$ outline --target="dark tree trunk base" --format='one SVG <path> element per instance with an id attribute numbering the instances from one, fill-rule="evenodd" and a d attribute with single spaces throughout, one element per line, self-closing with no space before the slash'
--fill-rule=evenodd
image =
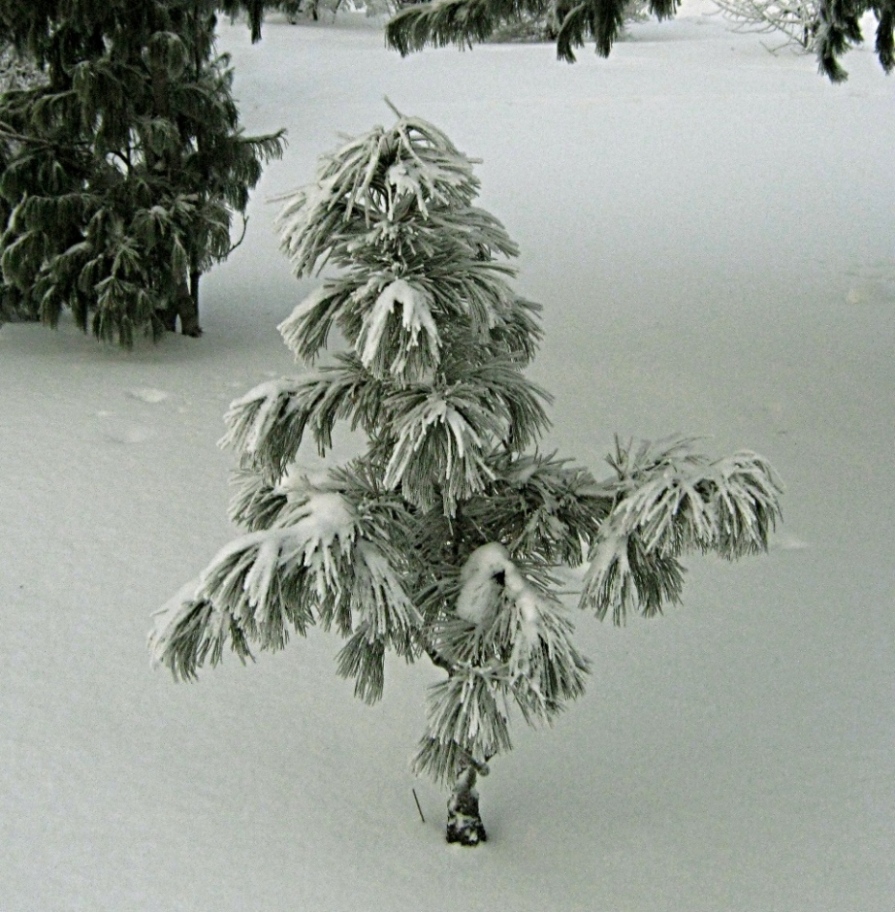
<path id="1" fill-rule="evenodd" d="M 465 801 L 455 801 L 453 798 L 449 804 L 446 838 L 448 843 L 457 843 L 467 846 L 474 846 L 487 840 L 487 835 L 478 811 L 478 797 L 470 793 Z"/>
<path id="2" fill-rule="evenodd" d="M 198 282 L 196 281 L 192 292 L 182 292 L 178 299 L 178 315 L 180 319 L 181 334 L 195 338 L 201 336 L 202 330 L 199 324 L 198 293 Z"/>
<path id="3" fill-rule="evenodd" d="M 454 786 L 454 790 L 448 803 L 448 815 L 446 837 L 448 843 L 458 843 L 465 846 L 474 846 L 488 839 L 479 811 L 479 796 L 474 787 L 476 779 L 476 768 L 471 765 L 461 772 Z"/>
<path id="4" fill-rule="evenodd" d="M 186 283 L 166 310 L 160 313 L 161 320 L 167 331 L 175 332 L 179 318 L 181 334 L 196 338 L 202 335 L 202 330 L 199 324 L 198 298 L 198 276 L 193 276 L 191 284 L 191 290 L 187 288 Z"/>

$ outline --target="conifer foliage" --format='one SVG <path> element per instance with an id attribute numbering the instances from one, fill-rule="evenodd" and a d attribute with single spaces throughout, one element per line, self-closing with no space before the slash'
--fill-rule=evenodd
<path id="1" fill-rule="evenodd" d="M 41 71 L 41 81 L 0 94 L 0 189 L 6 217 L 0 248 L 4 284 L 16 291 L 19 309 L 54 326 L 64 308 L 70 306 L 82 329 L 129 346 L 140 332 L 157 336 L 179 319 L 184 333 L 198 335 L 198 277 L 230 253 L 232 214 L 245 212 L 249 191 L 258 181 L 264 161 L 282 152 L 282 134 L 248 137 L 240 130 L 228 59 L 214 50 L 215 0 L 43 0 L 39 3 L 0 0 L 0 22 L 9 41 Z M 261 6 L 251 12 L 253 29 L 260 27 Z"/>
<path id="2" fill-rule="evenodd" d="M 504 25 L 526 21 L 532 17 L 546 17 L 557 24 L 553 29 L 559 58 L 574 63 L 576 50 L 593 40 L 597 53 L 606 58 L 622 33 L 630 0 L 462 0 L 431 0 L 408 5 L 390 20 L 386 28 L 386 41 L 403 55 L 431 46 L 461 45 L 468 46 L 485 41 Z M 820 71 L 834 81 L 843 81 L 847 75 L 838 60 L 847 50 L 863 41 L 861 18 L 871 12 L 877 20 L 876 53 L 885 72 L 890 72 L 895 64 L 895 0 L 818 0 L 816 21 L 811 20 L 799 40 L 817 51 Z M 645 9 L 659 20 L 674 17 L 681 0 L 646 0 Z M 726 9 L 735 6 L 741 10 L 749 0 L 719 4 Z M 771 15 L 780 22 L 779 12 Z M 812 6 L 807 1 L 802 8 Z"/>
<path id="3" fill-rule="evenodd" d="M 446 674 L 428 693 L 427 725 L 413 767 L 450 787 L 448 839 L 471 845 L 485 838 L 474 784 L 493 757 L 511 749 L 510 718 L 515 712 L 532 725 L 548 723 L 584 690 L 589 663 L 575 646 L 572 616 L 561 600 L 557 569 L 588 565 L 580 607 L 621 624 L 629 613 L 657 614 L 680 597 L 685 553 L 711 551 L 730 559 L 765 550 L 779 511 L 780 484 L 767 461 L 748 451 L 715 461 L 695 453 L 689 440 L 653 446 L 616 446 L 608 479 L 597 481 L 587 469 L 539 450 L 549 395 L 524 376 L 540 341 L 539 306 L 517 295 L 511 284 L 516 246 L 496 217 L 475 205 L 479 184 L 470 161 L 437 127 L 416 118 L 400 116 L 395 124 L 352 139 L 321 161 L 315 181 L 288 198 L 280 218 L 283 247 L 299 276 L 311 276 L 327 264 L 327 277 L 279 327 L 286 343 L 309 370 L 296 377 L 266 382 L 231 404 L 224 441 L 240 458 L 230 516 L 247 531 L 217 554 L 205 571 L 160 611 L 149 642 L 155 659 L 180 679 L 192 679 L 203 662 L 219 663 L 228 645 L 244 661 L 253 649 L 276 650 L 314 625 L 334 630 L 346 641 L 338 657 L 338 674 L 355 681 L 355 695 L 371 703 L 383 696 L 385 653 L 391 651 L 411 663 L 425 656 Z M 339 421 L 363 432 L 367 446 L 354 459 L 321 473 L 302 468 L 303 443 L 327 455 Z M 344 344 L 334 355 L 323 352 L 337 333 Z"/>

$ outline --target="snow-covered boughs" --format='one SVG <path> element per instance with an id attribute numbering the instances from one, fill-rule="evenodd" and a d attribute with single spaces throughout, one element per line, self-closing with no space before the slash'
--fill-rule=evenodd
<path id="1" fill-rule="evenodd" d="M 141 334 L 157 338 L 180 323 L 182 333 L 199 336 L 198 306 L 200 277 L 232 252 L 231 228 L 236 215 L 245 227 L 245 209 L 266 161 L 283 154 L 283 132 L 251 137 L 241 130 L 228 57 L 215 51 L 215 12 L 223 6 L 234 13 L 245 0 L 108 0 L 98 3 L 0 1 L 2 40 L 26 55 L 33 77 L 0 92 L 0 263 L 3 281 L 19 314 L 56 326 L 63 311 L 70 308 L 79 326 L 102 339 L 130 347 Z M 262 7 L 252 0 L 254 27 Z"/>
<path id="2" fill-rule="evenodd" d="M 563 460 L 537 453 L 519 454 L 502 450 L 492 454 L 489 465 L 494 478 L 486 497 L 474 498 L 464 506 L 464 516 L 473 526 L 489 530 L 494 539 L 507 543 L 513 551 L 541 561 L 548 566 L 578 566 L 586 559 L 590 542 L 595 539 L 614 502 L 614 493 L 610 487 L 599 485 L 588 470 L 570 464 L 570 460 Z"/>
<path id="3" fill-rule="evenodd" d="M 523 374 L 540 342 L 539 306 L 516 295 L 508 283 L 513 268 L 494 259 L 517 249 L 495 218 L 470 205 L 479 187 L 468 160 L 434 126 L 403 116 L 389 131 L 379 127 L 326 157 L 314 184 L 291 197 L 281 218 L 285 248 L 302 275 L 325 263 L 338 269 L 279 326 L 284 339 L 300 361 L 313 363 L 331 337 L 340 336 L 348 347 L 300 376 L 265 382 L 230 405 L 223 441 L 241 461 L 229 515 L 248 532 L 219 553 L 197 583 L 167 606 L 152 637 L 153 655 L 179 677 L 192 677 L 203 661 L 219 662 L 227 643 L 243 659 L 252 645 L 274 650 L 315 623 L 346 639 L 337 659 L 338 674 L 355 681 L 355 695 L 370 703 L 383 696 L 387 651 L 411 661 L 426 656 L 447 675 L 429 691 L 427 726 L 413 768 L 453 787 L 448 838 L 475 845 L 485 837 L 473 784 L 493 756 L 510 749 L 510 721 L 515 714 L 531 725 L 548 724 L 583 691 L 590 664 L 574 646 L 574 626 L 560 598 L 555 569 L 590 563 L 581 605 L 620 619 L 636 607 L 650 615 L 680 596 L 685 551 L 714 551 L 730 558 L 764 549 L 778 514 L 779 483 L 766 461 L 747 453 L 712 462 L 682 441 L 657 448 L 616 448 L 613 477 L 598 483 L 587 469 L 535 449 L 549 423 L 544 406 L 550 396 Z M 302 468 L 302 445 L 309 443 L 324 457 L 331 449 L 337 421 L 365 434 L 367 448 L 346 464 L 317 474 Z"/>
<path id="4" fill-rule="evenodd" d="M 250 643 L 265 651 L 284 647 L 292 630 L 304 635 L 309 627 L 318 623 L 325 629 L 333 627 L 346 636 L 360 623 L 371 639 L 406 648 L 412 628 L 419 624 L 419 615 L 403 589 L 400 575 L 391 562 L 401 559 L 376 522 L 359 520 L 350 502 L 338 491 L 295 488 L 286 497 L 270 527 L 237 538 L 217 554 L 191 591 L 183 591 L 159 613 L 157 626 L 151 637 L 152 656 L 180 676 L 190 677 L 206 657 L 218 663 L 227 641 L 242 658 L 249 655 Z"/>
<path id="5" fill-rule="evenodd" d="M 198 668 L 208 660 L 214 666 L 221 661 L 224 647 L 229 643 L 232 649 L 243 661 L 251 655 L 238 627 L 232 625 L 228 631 L 221 631 L 221 623 L 231 619 L 216 611 L 212 603 L 193 598 L 199 583 L 195 581 L 186 585 L 155 614 L 155 625 L 149 636 L 149 649 L 154 664 L 166 666 L 176 680 L 194 680 Z"/>
<path id="6" fill-rule="evenodd" d="M 456 619 L 447 619 L 439 629 L 438 647 L 452 662 L 503 668 L 505 680 L 520 708 L 529 720 L 548 721 L 564 704 L 582 694 L 588 663 L 575 649 L 572 641 L 573 627 L 565 609 L 549 591 L 551 581 L 544 566 L 531 565 L 526 572 L 512 560 L 506 547 L 498 542 L 489 542 L 473 551 L 460 571 L 460 586 L 455 605 Z"/>
<path id="7" fill-rule="evenodd" d="M 301 391 L 313 382 L 313 378 L 283 378 L 261 384 L 232 402 L 225 416 L 228 432 L 220 439 L 220 445 L 234 448 L 246 462 L 269 469 L 269 474 L 275 478 L 280 476 L 296 451 L 303 435 L 306 420 L 302 421 L 303 413 L 296 408 L 295 401 Z M 280 456 L 284 451 L 289 453 L 286 457 Z"/>
<path id="8" fill-rule="evenodd" d="M 439 360 L 440 339 L 436 323 L 432 315 L 432 300 L 425 290 L 414 286 L 403 279 L 393 279 L 381 288 L 373 306 L 364 316 L 358 338 L 362 365 L 378 377 L 391 376 L 410 381 L 424 377 L 437 367 Z M 420 345 L 420 331 L 424 331 L 425 345 Z M 389 351 L 396 351 L 395 357 L 388 361 Z"/>
<path id="9" fill-rule="evenodd" d="M 489 364 L 451 363 L 435 383 L 418 385 L 394 392 L 386 401 L 384 410 L 389 418 L 389 432 L 383 436 L 383 450 L 389 452 L 384 483 L 390 488 L 400 488 L 406 500 L 429 509 L 440 500 L 445 513 L 453 515 L 459 502 L 482 492 L 493 475 L 488 463 L 494 445 L 503 440 L 510 444 L 533 440 L 548 421 L 538 399 L 543 397 L 539 389 L 526 381 L 512 364 L 494 360 Z"/>
<path id="10" fill-rule="evenodd" d="M 220 443 L 236 450 L 245 466 L 251 466 L 273 480 L 285 472 L 308 432 L 322 456 L 331 448 L 334 425 L 340 418 L 376 437 L 377 452 L 385 463 L 384 485 L 391 490 L 400 490 L 407 501 L 428 509 L 437 503 L 451 515 L 459 502 L 481 492 L 494 476 L 488 464 L 495 444 L 501 441 L 516 448 L 534 440 L 549 421 L 539 401 L 548 395 L 522 377 L 516 364 L 503 357 L 476 365 L 474 352 L 466 362 L 452 358 L 431 381 L 403 387 L 370 375 L 354 355 L 340 355 L 334 363 L 301 377 L 267 381 L 232 403 L 225 417 L 229 429 Z"/>
<path id="11" fill-rule="evenodd" d="M 683 570 L 677 558 L 690 551 L 714 552 L 728 559 L 767 550 L 769 536 L 780 516 L 779 500 L 783 487 L 769 463 L 759 455 L 745 451 L 713 462 L 691 450 L 692 440 L 676 440 L 660 446 L 642 445 L 636 453 L 617 444 L 616 454 L 610 460 L 619 477 L 614 486 L 616 500 L 591 553 L 581 606 L 595 608 L 601 618 L 611 611 L 614 621 L 621 624 L 629 611 L 640 608 L 645 615 L 660 613 L 664 604 L 680 600 Z"/>
<path id="12" fill-rule="evenodd" d="M 347 275 L 326 281 L 322 289 L 303 301 L 281 327 L 285 340 L 300 358 L 312 359 L 325 344 L 335 323 L 366 367 L 379 377 L 389 376 L 399 383 L 419 382 L 437 368 L 451 325 L 459 318 L 476 339 L 484 342 L 493 328 L 516 323 L 525 304 L 517 301 L 505 279 L 512 271 L 495 256 L 516 256 L 517 249 L 498 220 L 471 204 L 480 187 L 469 160 L 434 126 L 416 118 L 401 117 L 389 131 L 380 127 L 348 143 L 322 161 L 315 183 L 289 196 L 279 219 L 284 248 L 300 277 L 325 264 L 349 271 Z"/>
<path id="13" fill-rule="evenodd" d="M 467 755 L 480 763 L 509 748 L 508 718 L 511 706 L 516 706 L 529 724 L 547 723 L 572 700 L 583 694 L 589 663 L 575 648 L 572 639 L 574 628 L 563 606 L 550 594 L 544 581 L 537 581 L 512 560 L 506 546 L 496 541 L 479 546 L 468 556 L 458 575 L 453 612 L 445 614 L 435 627 L 430 641 L 442 664 L 452 668 L 449 680 L 432 687 L 429 700 L 428 729 L 414 763 L 417 770 L 446 781 L 456 774 L 454 759 Z"/>
<path id="14" fill-rule="evenodd" d="M 482 764 L 494 756 L 512 749 L 509 727 L 509 709 L 506 684 L 499 669 L 466 665 L 457 667 L 447 679 L 431 686 L 427 701 L 427 732 L 413 761 L 414 770 L 444 784 L 449 784 L 471 760 Z"/>
<path id="15" fill-rule="evenodd" d="M 490 259 L 493 252 L 513 257 L 518 251 L 498 220 L 482 210 L 470 206 L 480 187 L 469 159 L 457 150 L 445 134 L 423 119 L 402 116 L 389 131 L 379 126 L 323 157 L 314 183 L 291 194 L 281 213 L 279 223 L 285 251 L 298 275 L 308 275 L 328 260 L 341 267 L 355 266 L 357 254 L 369 257 L 375 250 L 384 249 L 413 257 L 430 256 L 450 246 L 466 250 L 474 259 L 482 253 Z M 440 223 L 443 215 L 450 215 L 446 224 Z M 466 226 L 461 230 L 456 226 L 460 220 Z"/>

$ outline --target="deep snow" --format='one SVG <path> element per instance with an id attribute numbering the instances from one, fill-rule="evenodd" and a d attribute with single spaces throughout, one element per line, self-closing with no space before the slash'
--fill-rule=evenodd
<path id="1" fill-rule="evenodd" d="M 307 912 L 528 912 L 890 912 L 895 902 L 895 725 L 892 513 L 895 499 L 895 183 L 890 175 L 895 128 L 892 87 L 867 49 L 848 55 L 849 83 L 831 87 L 810 58 L 777 54 L 691 3 L 675 22 L 639 24 L 606 62 L 584 49 L 576 66 L 560 65 L 547 45 L 431 51 L 401 61 L 370 23 L 347 16 L 332 26 L 294 26 L 272 16 L 255 48 L 241 26 L 222 26 L 222 46 L 233 52 L 245 121 L 251 131 L 289 127 L 290 149 L 267 173 L 253 202 L 247 242 L 204 282 L 204 338 L 176 338 L 126 354 L 62 329 L 17 325 L 0 328 L 0 911 L 5 912 L 243 912 L 250 909 Z M 545 305 L 546 340 L 532 375 L 556 395 L 549 446 L 600 469 L 613 437 L 704 434 L 713 453 L 750 446 L 769 458 L 787 481 L 783 525 L 770 555 L 736 564 L 693 558 L 683 607 L 619 630 L 581 615 L 579 640 L 595 666 L 588 693 L 548 732 L 516 731 L 516 751 L 495 761 L 480 789 L 490 842 L 477 850 L 443 844 L 444 794 L 408 773 L 407 761 L 423 728 L 423 686 L 439 677 L 433 668 L 392 666 L 383 704 L 368 709 L 333 672 L 338 640 L 318 633 L 244 669 L 233 657 L 189 686 L 150 668 L 145 643 L 151 615 L 234 534 L 226 519 L 230 457 L 216 448 L 227 403 L 253 385 L 294 369 L 275 328 L 312 285 L 295 281 L 277 249 L 270 198 L 311 179 L 315 158 L 348 134 L 391 120 L 381 96 L 441 127 L 467 153 L 482 158 L 483 204 L 502 219 L 522 250 L 517 288 Z M 421 823 L 410 788 L 416 788 L 427 822 Z"/>

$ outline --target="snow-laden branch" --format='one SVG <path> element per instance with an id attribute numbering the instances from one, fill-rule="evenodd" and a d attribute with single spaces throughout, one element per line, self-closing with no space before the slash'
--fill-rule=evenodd
<path id="1" fill-rule="evenodd" d="M 509 713 L 506 684 L 500 671 L 466 666 L 458 669 L 447 679 L 431 687 L 427 699 L 427 733 L 421 740 L 419 749 L 413 761 L 413 770 L 419 774 L 425 774 L 442 783 L 449 783 L 470 760 L 483 764 L 492 756 L 512 749 L 508 723 Z"/>
<path id="2" fill-rule="evenodd" d="M 364 316 L 357 343 L 362 364 L 375 376 L 380 378 L 390 376 L 398 380 L 415 381 L 431 374 L 439 363 L 441 341 L 436 323 L 432 313 L 433 300 L 425 290 L 403 279 L 394 279 L 380 290 L 372 307 Z M 420 344 L 420 333 L 424 335 L 424 344 Z"/>
<path id="3" fill-rule="evenodd" d="M 482 666 L 498 661 L 505 670 L 506 680 L 527 718 L 548 721 L 564 704 L 582 693 L 588 664 L 573 646 L 573 626 L 564 608 L 543 585 L 537 584 L 510 557 L 508 550 L 499 542 L 490 542 L 473 551 L 460 570 L 460 586 L 454 609 L 456 618 L 446 620 L 439 630 L 439 647 L 452 661 Z"/>
<path id="4" fill-rule="evenodd" d="M 415 767 L 445 781 L 456 774 L 456 756 L 467 756 L 482 761 L 510 748 L 507 722 L 510 705 L 516 705 L 530 724 L 547 723 L 571 700 L 583 694 L 589 664 L 573 645 L 574 628 L 563 606 L 511 559 L 506 548 L 498 542 L 490 542 L 474 550 L 462 565 L 456 585 L 453 611 L 438 623 L 432 640 L 443 667 L 450 669 L 449 679 L 430 688 L 427 732 L 415 761 Z"/>
<path id="5" fill-rule="evenodd" d="M 334 625 L 344 635 L 350 634 L 358 621 L 372 638 L 403 643 L 420 619 L 386 553 L 390 545 L 365 538 L 354 509 L 344 496 L 334 491 L 308 491 L 279 515 L 278 526 L 239 537 L 219 552 L 194 586 L 181 592 L 159 612 L 150 643 L 154 661 L 168 666 L 178 677 L 191 677 L 207 657 L 216 665 L 227 642 L 244 659 L 251 643 L 266 651 L 284 647 L 292 629 L 302 635 L 317 622 L 326 629 Z"/>
<path id="6" fill-rule="evenodd" d="M 467 362 L 456 366 L 463 372 L 455 381 L 450 375 L 439 385 L 420 385 L 395 392 L 386 402 L 394 440 L 385 474 L 385 484 L 390 488 L 400 488 L 406 499 L 426 509 L 441 499 L 446 514 L 453 514 L 458 503 L 482 492 L 494 476 L 489 465 L 489 457 L 494 447 L 502 441 L 513 447 L 532 441 L 549 422 L 539 400 L 547 394 L 524 379 L 513 364 L 494 358 L 489 363 L 476 366 Z"/>
<path id="7" fill-rule="evenodd" d="M 464 505 L 464 517 L 475 526 L 486 531 L 489 537 L 506 543 L 510 552 L 538 559 L 551 566 L 578 566 L 586 559 L 590 543 L 596 539 L 615 499 L 611 488 L 601 488 L 588 470 L 552 455 L 533 454 L 512 455 L 503 450 L 492 453 L 489 462 L 494 478 L 486 496 L 474 498 Z"/>
<path id="8" fill-rule="evenodd" d="M 232 403 L 225 415 L 227 431 L 220 441 L 221 446 L 233 448 L 244 462 L 257 467 L 276 480 L 295 457 L 306 432 L 310 433 L 321 455 L 332 448 L 332 433 L 337 420 L 343 419 L 369 430 L 376 426 L 382 407 L 382 396 L 388 391 L 351 357 L 343 356 L 335 364 L 296 378 L 283 378 L 262 383 Z"/>
<path id="9" fill-rule="evenodd" d="M 679 440 L 659 447 L 642 446 L 636 454 L 619 446 L 612 463 L 617 470 L 616 501 L 591 552 L 581 605 L 595 610 L 601 619 L 611 612 L 615 623 L 623 622 L 628 612 L 637 609 L 648 615 L 660 612 L 665 603 L 679 600 L 684 572 L 677 558 L 690 551 L 714 552 L 728 559 L 767 550 L 769 536 L 780 516 L 779 498 L 783 486 L 769 463 L 759 455 L 745 451 L 713 462 L 691 450 L 691 441 Z"/>
<path id="10" fill-rule="evenodd" d="M 354 272 L 338 278 L 329 278 L 303 300 L 278 327 L 287 345 L 301 362 L 312 363 L 326 346 L 333 328 L 337 327 L 362 364 L 379 378 L 389 377 L 400 383 L 418 382 L 439 367 L 446 340 L 461 328 L 468 332 L 471 344 L 504 350 L 504 354 L 528 361 L 535 354 L 531 344 L 541 337 L 536 316 L 540 308 L 515 296 L 505 277 L 513 272 L 506 264 L 468 258 L 440 257 L 427 257 L 425 272 L 377 267 L 364 276 Z"/>

